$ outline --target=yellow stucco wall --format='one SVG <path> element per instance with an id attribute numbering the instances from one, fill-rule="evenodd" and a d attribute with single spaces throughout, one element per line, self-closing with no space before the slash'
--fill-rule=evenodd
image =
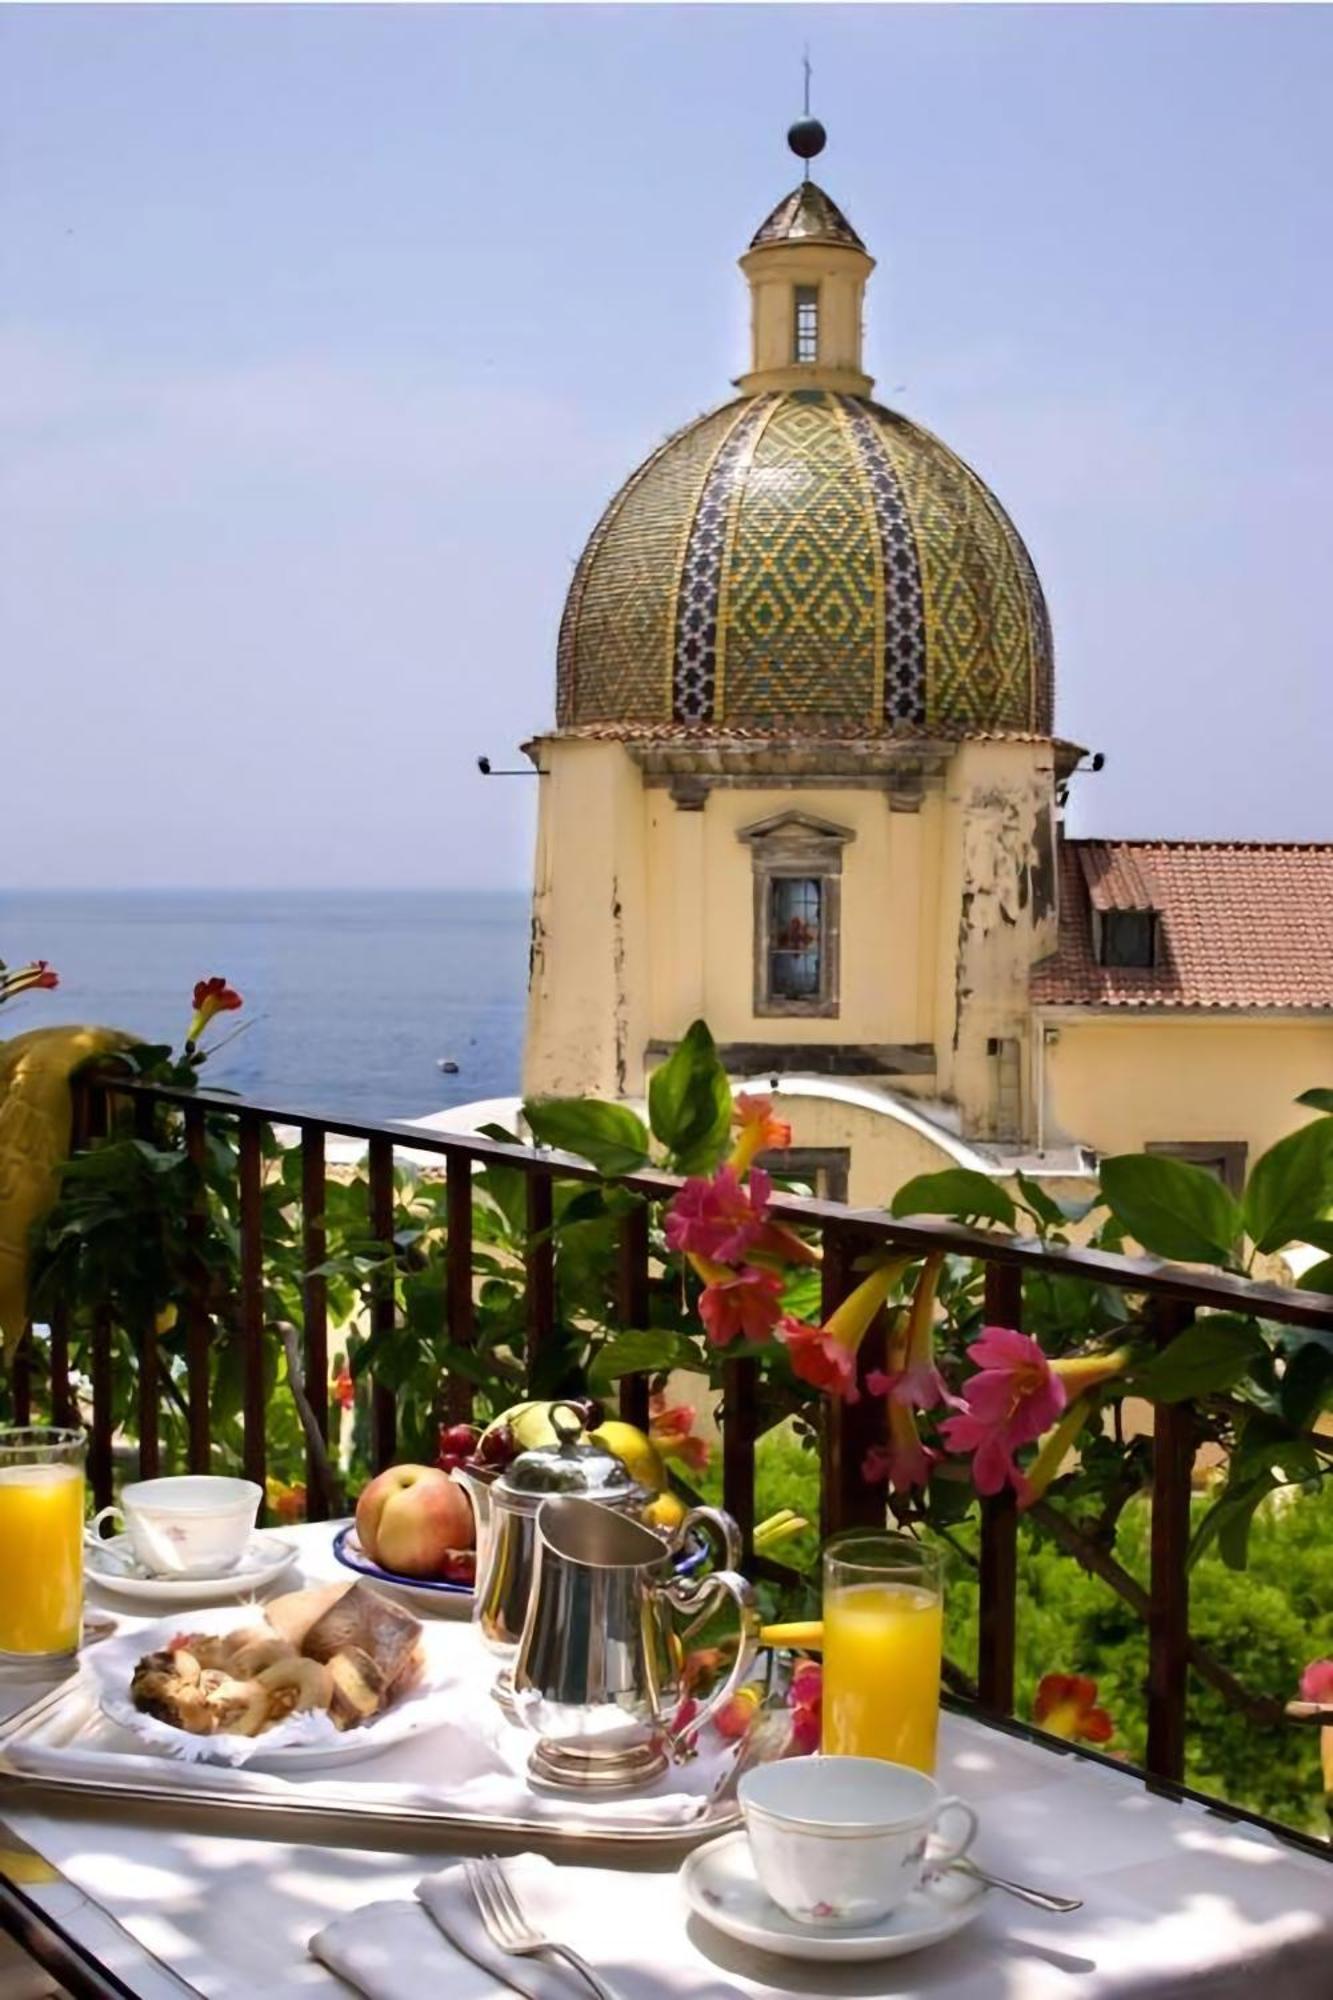
<path id="1" fill-rule="evenodd" d="M 1045 1057 L 1048 1140 L 1075 1139 L 1106 1154 L 1140 1150 L 1149 1142 L 1244 1140 L 1250 1160 L 1312 1115 L 1293 1102 L 1300 1091 L 1333 1079 L 1333 1023 L 1254 1016 L 1225 1021 L 1196 1016 L 1105 1020 L 1065 1018 L 1053 1023 L 1057 1039 L 1047 1039 Z"/>
<path id="2" fill-rule="evenodd" d="M 701 1015 L 720 1043 L 928 1045 L 937 1053 L 934 1074 L 899 1079 L 901 1091 L 956 1098 L 968 1133 L 988 1136 L 995 1091 L 991 1036 L 1009 1036 L 1028 1048 L 1028 968 L 1052 943 L 1052 912 L 1042 905 L 1032 866 L 1039 828 L 1049 825 L 1052 779 L 1049 744 L 974 742 L 952 749 L 942 779 L 927 783 L 914 810 L 896 809 L 882 784 L 783 782 L 712 787 L 699 810 L 682 810 L 666 786 L 649 784 L 625 745 L 555 737 L 539 745 L 542 780 L 534 905 L 534 966 L 530 996 L 524 1088 L 549 1093 L 635 1094 L 643 1087 L 645 1046 L 675 1040 Z M 756 1014 L 754 1002 L 755 872 L 744 830 L 786 812 L 847 829 L 840 878 L 839 1008 L 836 1016 Z"/>

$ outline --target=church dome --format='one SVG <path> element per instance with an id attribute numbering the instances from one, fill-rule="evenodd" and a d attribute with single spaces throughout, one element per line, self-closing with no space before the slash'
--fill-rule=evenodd
<path id="1" fill-rule="evenodd" d="M 1053 679 L 1050 629 L 1042 591 L 1026 548 L 1002 507 L 978 476 L 932 434 L 867 397 L 831 387 L 788 387 L 786 367 L 769 371 L 775 386 L 733 400 L 674 434 L 632 474 L 606 509 L 577 566 L 563 616 L 558 653 L 557 724 L 624 735 L 950 737 L 1053 730 Z"/>

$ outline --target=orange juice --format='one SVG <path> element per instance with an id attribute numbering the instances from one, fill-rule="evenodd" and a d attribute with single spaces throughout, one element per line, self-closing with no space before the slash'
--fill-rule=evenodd
<path id="1" fill-rule="evenodd" d="M 74 1652 L 81 1636 L 84 1479 L 81 1465 L 68 1463 L 0 1464 L 0 1654 L 35 1656 Z"/>
<path id="2" fill-rule="evenodd" d="M 825 1591 L 823 1609 L 823 1751 L 827 1754 L 871 1756 L 906 1764 L 928 1773 L 933 1772 L 939 1705 L 942 1638 L 942 1602 L 938 1591 L 907 1582 L 864 1582 Z"/>

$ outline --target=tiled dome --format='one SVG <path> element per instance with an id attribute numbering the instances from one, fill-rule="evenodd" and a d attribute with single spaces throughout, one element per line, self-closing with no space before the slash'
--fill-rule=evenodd
<path id="1" fill-rule="evenodd" d="M 627 735 L 667 725 L 704 735 L 961 736 L 1009 731 L 1051 733 L 1053 718 L 1052 650 L 1046 607 L 1031 559 L 1002 507 L 977 476 L 934 436 L 871 400 L 827 390 L 803 389 L 743 397 L 695 421 L 666 442 L 632 475 L 608 507 L 581 558 L 568 597 L 558 646 L 558 725 L 620 725 Z"/>

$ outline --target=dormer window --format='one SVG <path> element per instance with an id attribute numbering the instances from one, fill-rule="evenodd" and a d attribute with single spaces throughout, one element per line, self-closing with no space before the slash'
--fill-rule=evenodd
<path id="1" fill-rule="evenodd" d="M 1152 909 L 1120 910 L 1111 909 L 1100 913 L 1097 959 L 1103 966 L 1125 968 L 1152 968 L 1157 962 L 1158 913 Z"/>
<path id="2" fill-rule="evenodd" d="M 794 359 L 797 364 L 814 364 L 818 359 L 819 290 L 817 286 L 799 286 L 794 287 Z"/>

